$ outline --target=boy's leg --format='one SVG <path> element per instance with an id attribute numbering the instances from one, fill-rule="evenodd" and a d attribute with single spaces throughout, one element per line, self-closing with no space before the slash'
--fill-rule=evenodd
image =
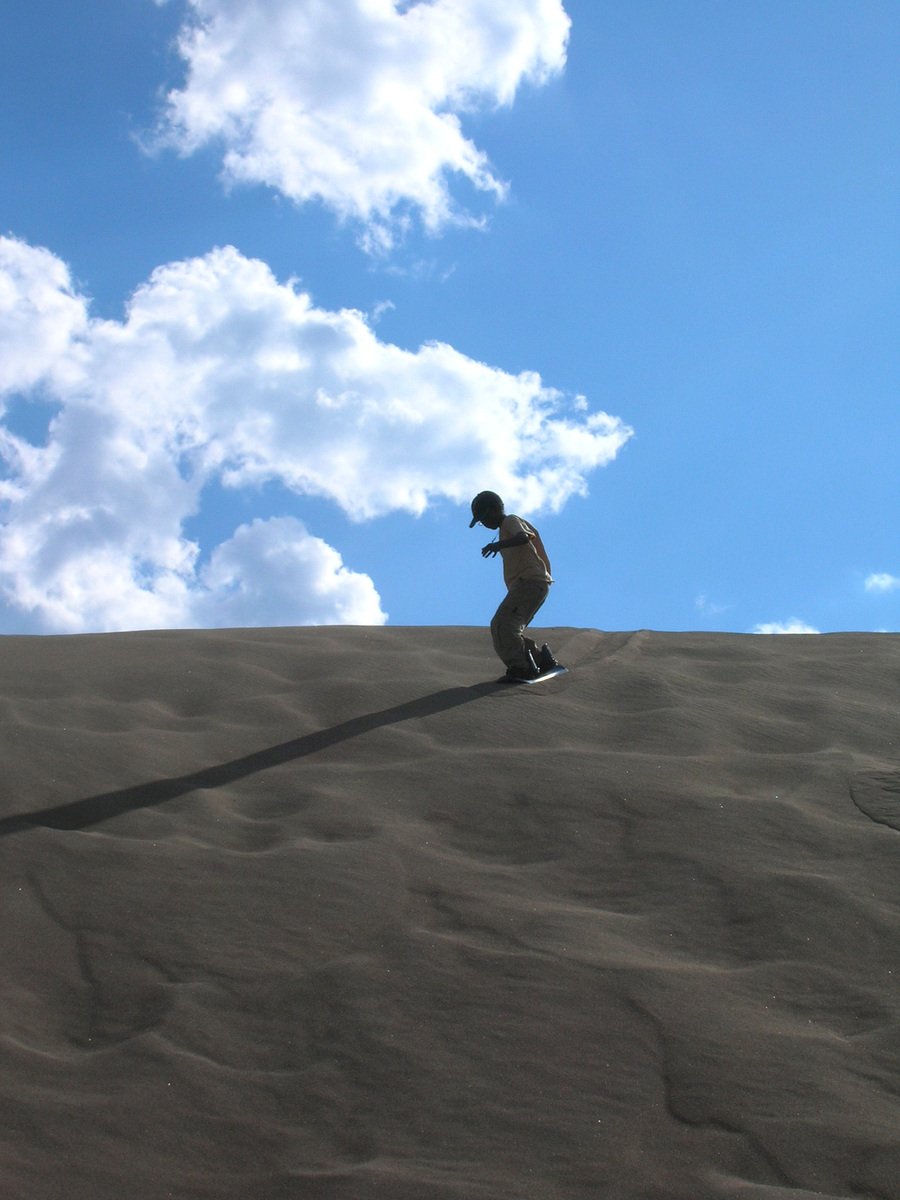
<path id="1" fill-rule="evenodd" d="M 549 592 L 549 584 L 538 580 L 519 580 L 511 586 L 506 596 L 498 608 L 491 623 L 491 633 L 495 651 L 508 668 L 526 669 L 529 664 L 529 651 L 537 649 L 536 644 L 523 636 L 524 630 L 544 603 Z"/>

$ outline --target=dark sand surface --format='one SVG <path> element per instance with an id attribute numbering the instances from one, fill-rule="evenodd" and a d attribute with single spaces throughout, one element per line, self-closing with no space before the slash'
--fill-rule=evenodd
<path id="1" fill-rule="evenodd" d="M 3 639 L 0 643 L 3 769 L 0 842 L 3 917 L 0 1022 L 0 1197 L 4 1200 L 763 1200 L 900 1196 L 900 636 L 855 634 L 799 637 L 550 631 L 550 641 L 572 672 L 534 688 L 502 688 L 485 631 L 345 627 Z"/>

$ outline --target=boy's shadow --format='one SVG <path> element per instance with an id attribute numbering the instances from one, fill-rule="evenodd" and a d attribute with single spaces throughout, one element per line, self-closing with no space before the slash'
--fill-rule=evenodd
<path id="1" fill-rule="evenodd" d="M 0 837 L 38 826 L 64 830 L 82 830 L 106 820 L 135 810 L 154 807 L 198 789 L 210 789 L 229 784 L 253 774 L 315 753 L 379 728 L 412 719 L 427 717 L 456 707 L 503 688 L 498 682 L 488 682 L 470 686 L 448 689 L 386 709 L 354 718 L 329 728 L 305 735 L 253 753 L 188 774 L 144 783 L 24 814 L 12 814 L 0 819 Z"/>

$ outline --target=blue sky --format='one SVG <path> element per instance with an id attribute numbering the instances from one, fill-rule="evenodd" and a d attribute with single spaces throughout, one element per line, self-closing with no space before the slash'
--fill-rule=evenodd
<path id="1" fill-rule="evenodd" d="M 487 532 L 468 529 L 468 499 L 484 487 L 539 524 L 558 579 L 540 621 L 552 625 L 738 631 L 896 630 L 900 625 L 896 450 L 900 440 L 897 317 L 900 10 L 894 1 L 482 0 L 332 0 L 167 0 L 13 0 L 0 47 L 0 503 L 0 632 L 70 632 L 148 627 L 318 623 L 485 624 L 502 592 L 499 563 L 479 557 Z"/>

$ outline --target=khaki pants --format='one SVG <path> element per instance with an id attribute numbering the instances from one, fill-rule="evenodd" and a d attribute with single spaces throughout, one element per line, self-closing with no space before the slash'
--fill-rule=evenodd
<path id="1" fill-rule="evenodd" d="M 525 579 L 514 582 L 498 608 L 491 622 L 491 631 L 494 649 L 507 667 L 525 668 L 527 664 L 527 653 L 531 652 L 535 657 L 540 651 L 533 640 L 523 636 L 526 628 L 546 600 L 550 585 L 546 581 Z"/>

